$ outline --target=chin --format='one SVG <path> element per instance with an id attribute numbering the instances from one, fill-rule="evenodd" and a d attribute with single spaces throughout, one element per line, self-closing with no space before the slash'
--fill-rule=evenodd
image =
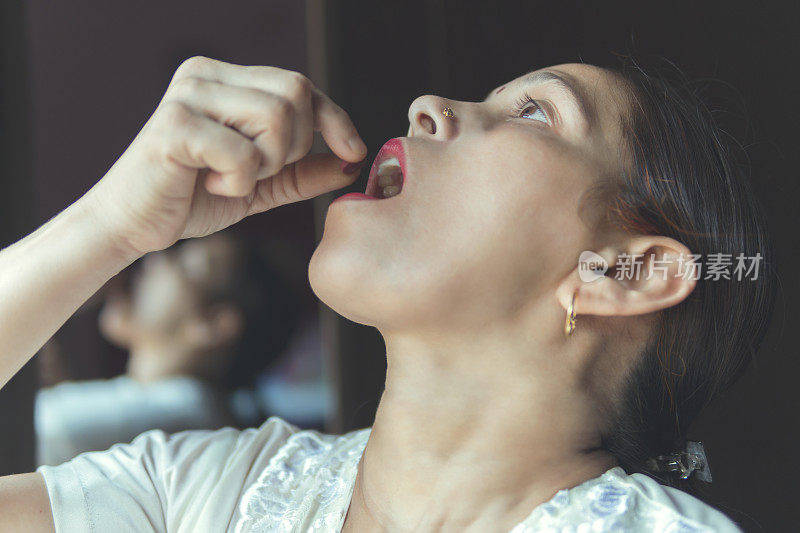
<path id="1" fill-rule="evenodd" d="M 367 217 L 360 213 L 351 214 L 343 209 L 336 213 L 328 212 L 322 237 L 311 258 L 308 269 L 309 283 L 316 296 L 326 305 L 340 315 L 356 323 L 375 327 L 382 331 L 409 327 L 416 323 L 428 321 L 450 311 L 447 305 L 443 310 L 441 304 L 450 300 L 441 290 L 448 287 L 441 281 L 450 277 L 452 266 L 448 260 L 437 267 L 413 259 L 414 255 L 404 244 L 404 235 L 384 226 L 381 219 L 374 215 Z"/>
<path id="2" fill-rule="evenodd" d="M 353 249 L 347 250 L 343 246 L 334 244 L 324 237 L 313 253 L 308 268 L 308 278 L 312 290 L 321 301 L 337 313 L 351 321 L 368 326 L 375 326 L 374 314 L 369 311 L 376 306 L 372 300 L 375 294 L 368 285 L 370 278 L 363 263 Z"/>
<path id="3" fill-rule="evenodd" d="M 382 331 L 403 327 L 428 314 L 432 306 L 427 306 L 424 298 L 419 297 L 419 293 L 408 286 L 408 277 L 401 276 L 387 265 L 387 260 L 391 265 L 391 254 L 386 250 L 371 244 L 367 240 L 339 239 L 328 233 L 322 239 L 312 255 L 308 269 L 309 282 L 313 292 L 323 303 L 344 318 L 363 325 L 375 327 Z"/>

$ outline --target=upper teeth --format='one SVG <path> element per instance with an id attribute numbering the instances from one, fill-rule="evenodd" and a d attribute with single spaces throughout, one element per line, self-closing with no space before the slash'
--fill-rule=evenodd
<path id="1" fill-rule="evenodd" d="M 402 184 L 402 172 L 397 157 L 391 157 L 380 163 L 377 173 L 377 184 L 379 191 L 379 197 L 387 198 L 395 195 L 400 192 Z"/>

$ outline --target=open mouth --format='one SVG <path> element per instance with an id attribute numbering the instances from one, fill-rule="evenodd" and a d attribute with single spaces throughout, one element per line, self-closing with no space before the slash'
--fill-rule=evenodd
<path id="1" fill-rule="evenodd" d="M 390 140 L 381 148 L 374 161 L 370 171 L 365 194 L 376 199 L 387 199 L 399 195 L 402 191 L 405 180 L 405 158 L 401 140 L 396 138 Z"/>

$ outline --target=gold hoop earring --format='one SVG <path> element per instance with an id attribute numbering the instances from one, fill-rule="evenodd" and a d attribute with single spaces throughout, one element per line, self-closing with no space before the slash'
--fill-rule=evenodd
<path id="1" fill-rule="evenodd" d="M 442 113 L 445 117 L 449 118 L 453 118 L 455 116 L 453 110 L 449 107 L 445 107 L 442 109 Z"/>
<path id="2" fill-rule="evenodd" d="M 576 289 L 573 293 L 571 302 L 569 306 L 568 306 L 565 325 L 565 336 L 570 336 L 576 328 L 576 317 L 574 307 L 577 291 Z"/>

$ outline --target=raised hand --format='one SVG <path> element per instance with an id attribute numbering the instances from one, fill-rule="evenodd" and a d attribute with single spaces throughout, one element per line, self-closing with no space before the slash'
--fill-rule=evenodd
<path id="1" fill-rule="evenodd" d="M 182 238 L 204 236 L 224 228 L 251 214 L 262 212 L 277 206 L 310 198 L 350 184 L 355 178 L 356 163 L 365 159 L 366 149 L 348 115 L 300 73 L 267 66 L 238 66 L 202 57 L 194 57 L 184 62 L 177 70 L 160 104 L 131 145 L 110 170 L 81 200 L 99 223 L 106 227 L 113 239 L 133 256 L 165 248 Z M 309 155 L 314 131 L 319 131 L 334 154 Z"/>

